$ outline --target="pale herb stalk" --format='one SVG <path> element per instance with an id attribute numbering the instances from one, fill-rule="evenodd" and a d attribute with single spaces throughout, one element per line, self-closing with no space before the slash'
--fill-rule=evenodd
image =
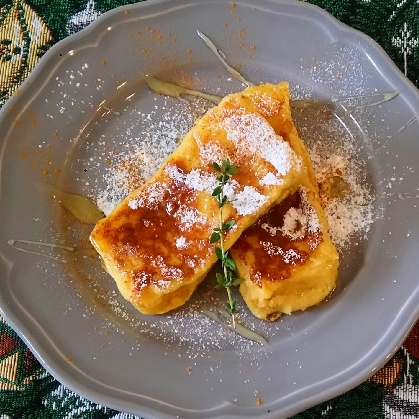
<path id="1" fill-rule="evenodd" d="M 213 167 L 220 174 L 217 178 L 219 184 L 214 190 L 212 194 L 217 200 L 219 212 L 219 227 L 215 228 L 210 240 L 213 243 L 219 242 L 221 247 L 215 247 L 215 253 L 222 264 L 223 270 L 223 274 L 217 273 L 216 276 L 219 288 L 226 288 L 228 299 L 226 306 L 231 315 L 233 328 L 236 326 L 235 315 L 237 311 L 236 306 L 236 301 L 231 292 L 231 286 L 237 286 L 242 280 L 233 275 L 236 269 L 235 263 L 229 256 L 228 251 L 225 251 L 224 240 L 224 232 L 229 231 L 236 222 L 232 219 L 224 223 L 223 206 L 229 203 L 228 199 L 224 192 L 224 188 L 231 176 L 237 173 L 238 169 L 230 164 L 229 159 L 225 159 L 221 166 L 214 162 Z"/>
<path id="2" fill-rule="evenodd" d="M 231 307 L 235 307 L 235 302 L 233 302 L 230 286 L 226 286 L 226 289 L 228 297 L 228 307 L 230 308 L 233 328 L 237 327 L 236 326 L 235 321 L 235 313 Z M 222 205 L 219 209 L 219 228 L 222 229 L 223 225 L 223 209 Z M 224 239 L 223 234 L 221 234 L 220 239 L 220 245 L 223 256 L 224 255 L 226 254 L 224 250 Z M 222 263 L 224 275 L 224 279 L 228 277 L 228 269 L 225 263 Z M 224 189 L 222 192 L 221 198 L 223 199 L 224 197 Z"/>

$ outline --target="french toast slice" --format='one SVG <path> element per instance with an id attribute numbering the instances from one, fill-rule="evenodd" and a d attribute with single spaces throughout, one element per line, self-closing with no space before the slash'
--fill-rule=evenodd
<path id="1" fill-rule="evenodd" d="M 261 103 L 257 105 L 249 98 L 260 90 L 256 87 L 249 96 L 246 91 L 225 97 L 220 104 L 207 112 L 186 135 L 181 144 L 165 161 L 154 176 L 138 189 L 131 193 L 106 217 L 97 223 L 90 236 L 90 240 L 102 258 L 107 271 L 114 279 L 122 295 L 144 314 L 161 314 L 178 307 L 185 303 L 216 261 L 214 245 L 209 242 L 214 228 L 218 226 L 218 204 L 212 193 L 217 183 L 213 162 L 221 163 L 227 157 L 239 170 L 225 187 L 230 202 L 223 207 L 224 221 L 235 219 L 235 226 L 225 233 L 224 242 L 226 250 L 230 248 L 244 230 L 250 226 L 262 215 L 268 212 L 273 205 L 295 191 L 306 175 L 303 161 L 270 125 L 263 115 L 270 110 Z M 282 97 L 286 82 L 272 87 L 269 91 L 273 102 Z"/>
<path id="2" fill-rule="evenodd" d="M 327 220 L 320 201 L 318 187 L 309 155 L 292 121 L 288 89 L 283 89 L 283 99 L 275 103 L 270 92 L 271 87 L 267 85 L 263 91 L 252 92 L 252 87 L 245 92 L 258 109 L 261 103 L 269 103 L 261 112 L 276 132 L 285 139 L 296 153 L 303 160 L 307 170 L 306 175 L 297 192 L 281 201 L 251 227 L 246 230 L 229 251 L 236 264 L 238 276 L 244 279 L 240 286 L 240 292 L 249 309 L 257 317 L 271 322 L 283 314 L 306 309 L 324 300 L 335 286 L 338 274 L 339 255 L 328 233 Z"/>

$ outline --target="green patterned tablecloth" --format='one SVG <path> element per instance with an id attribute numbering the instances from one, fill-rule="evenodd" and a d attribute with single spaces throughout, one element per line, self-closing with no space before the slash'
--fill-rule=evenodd
<path id="1" fill-rule="evenodd" d="M 132 2 L 125 0 L 0 0 L 0 107 L 17 88 L 44 54 L 53 44 L 85 27 L 102 13 L 115 7 Z M 0 318 L 0 419 L 47 418 L 108 418 L 123 419 L 134 417 L 96 404 L 80 397 L 62 385 L 46 372 L 12 329 Z M 388 363 L 369 380 L 343 395 L 296 415 L 293 419 L 314 418 L 349 418 L 353 419 L 376 418 L 408 419 L 419 418 L 419 325 L 416 325 L 402 346 Z M 315 4 L 326 10 L 343 22 L 369 35 L 383 47 L 405 75 L 419 88 L 419 0 L 310 0 Z"/>

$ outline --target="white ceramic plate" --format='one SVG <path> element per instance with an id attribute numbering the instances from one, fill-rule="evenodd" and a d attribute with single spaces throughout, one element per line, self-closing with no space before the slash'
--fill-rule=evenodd
<path id="1" fill-rule="evenodd" d="M 230 2 L 215 0 L 185 1 L 149 1 L 106 12 L 86 29 L 51 48 L 19 90 L 1 111 L 0 234 L 0 310 L 44 365 L 57 379 L 78 393 L 98 403 L 149 418 L 284 418 L 339 394 L 363 382 L 393 354 L 418 316 L 419 298 L 417 257 L 419 220 L 416 204 L 419 145 L 419 94 L 413 85 L 400 73 L 377 44 L 361 34 L 346 27 L 316 7 L 301 2 L 237 0 L 235 8 Z M 244 75 L 255 82 L 289 80 L 293 96 L 331 102 L 334 98 L 400 91 L 396 98 L 376 106 L 358 108 L 349 115 L 332 115 L 328 121 L 296 113 L 296 122 L 305 140 L 315 142 L 330 135 L 339 143 L 352 143 L 375 199 L 373 203 L 375 220 L 365 240 L 356 235 L 343 250 L 339 284 L 329 301 L 307 312 L 294 314 L 268 325 L 254 319 L 243 309 L 244 320 L 269 338 L 270 347 L 253 344 L 227 333 L 221 326 L 187 310 L 200 304 L 197 296 L 186 308 L 168 316 L 146 317 L 136 312 L 118 295 L 114 283 L 101 269 L 87 238 L 91 227 L 75 221 L 39 188 L 39 182 L 54 183 L 77 193 L 96 197 L 108 189 L 108 198 L 113 197 L 111 167 L 128 156 L 130 143 L 162 158 L 193 121 L 191 108 L 179 101 L 154 95 L 145 85 L 143 75 L 149 73 L 218 94 L 241 90 L 241 85 L 230 76 L 196 34 L 196 28 L 207 34 L 227 55 L 229 63 L 239 65 Z M 78 247 L 76 252 L 15 243 L 45 256 L 19 252 L 7 243 L 19 239 Z"/>

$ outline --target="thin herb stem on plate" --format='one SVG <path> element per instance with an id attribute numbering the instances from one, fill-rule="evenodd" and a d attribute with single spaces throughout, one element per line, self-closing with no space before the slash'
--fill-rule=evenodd
<path id="1" fill-rule="evenodd" d="M 233 228 L 235 224 L 234 218 L 224 222 L 223 207 L 230 202 L 225 193 L 225 187 L 230 178 L 238 172 L 238 167 L 231 165 L 230 161 L 228 158 L 223 161 L 221 165 L 213 161 L 213 167 L 219 175 L 217 178 L 218 184 L 212 194 L 217 200 L 219 212 L 219 218 L 218 227 L 214 229 L 210 239 L 210 243 L 220 243 L 214 249 L 217 258 L 221 261 L 223 272 L 216 274 L 218 288 L 226 288 L 228 299 L 226 305 L 228 311 L 231 315 L 233 329 L 236 325 L 235 316 L 237 312 L 236 301 L 231 292 L 231 287 L 239 285 L 243 280 L 235 275 L 236 267 L 235 263 L 230 257 L 228 251 L 225 251 L 224 240 L 224 234 Z"/>

